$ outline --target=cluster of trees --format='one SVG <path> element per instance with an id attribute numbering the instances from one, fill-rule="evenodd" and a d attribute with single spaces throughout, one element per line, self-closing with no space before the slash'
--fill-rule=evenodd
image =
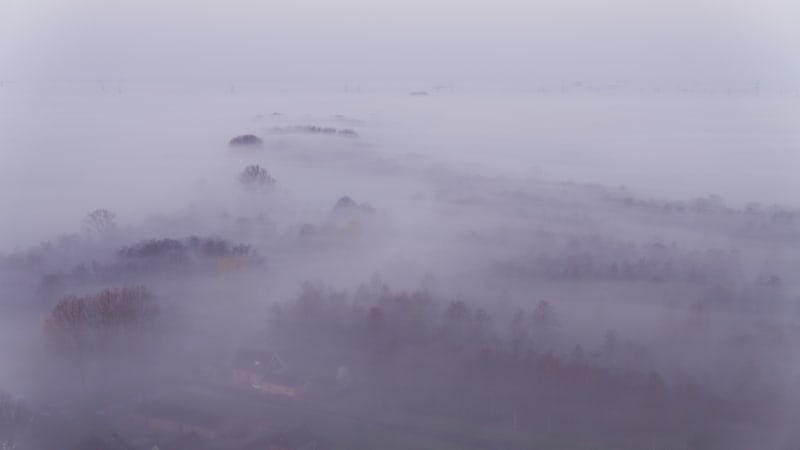
<path id="1" fill-rule="evenodd" d="M 641 198 L 626 194 L 605 193 L 604 199 L 628 208 L 656 214 L 683 216 L 706 216 L 719 219 L 718 224 L 736 234 L 751 237 L 792 238 L 800 238 L 800 209 L 776 205 L 764 205 L 757 203 L 750 203 L 742 207 L 729 206 L 718 196 L 712 196 L 696 198 L 688 201 L 677 201 Z"/>
<path id="2" fill-rule="evenodd" d="M 244 244 L 235 244 L 225 239 L 218 237 L 209 237 L 191 236 L 180 240 L 168 238 L 147 240 L 123 248 L 118 251 L 118 257 L 128 260 L 145 260 L 151 263 L 156 261 L 171 262 L 185 262 L 195 259 L 217 259 L 240 256 L 244 257 L 255 256 L 256 252 L 251 246 Z"/>
<path id="3" fill-rule="evenodd" d="M 60 236 L 52 241 L 43 243 L 35 247 L 25 250 L 2 256 L 0 259 L 0 266 L 8 270 L 15 270 L 25 274 L 36 273 L 41 273 L 51 268 L 54 259 L 58 260 L 74 255 L 76 249 L 82 247 L 85 243 L 80 235 L 74 234 Z"/>
<path id="4" fill-rule="evenodd" d="M 630 195 L 617 196 L 609 195 L 607 199 L 627 206 L 639 208 L 655 212 L 672 213 L 701 213 L 718 214 L 730 216 L 747 216 L 756 217 L 777 221 L 800 221 L 800 209 L 786 207 L 778 205 L 765 205 L 758 203 L 749 203 L 739 208 L 727 205 L 720 197 L 713 195 L 695 198 L 688 201 L 677 201 L 641 198 Z"/>
<path id="5" fill-rule="evenodd" d="M 239 182 L 245 187 L 249 189 L 265 189 L 274 187 L 277 183 L 277 180 L 264 168 L 256 164 L 245 167 L 239 176 Z"/>
<path id="6" fill-rule="evenodd" d="M 307 342 L 318 334 L 321 342 L 349 343 L 341 349 L 345 353 L 353 349 L 357 353 L 400 349 L 404 347 L 422 347 L 475 357 L 486 351 L 504 353 L 513 358 L 519 358 L 539 352 L 552 353 L 561 347 L 558 336 L 561 325 L 555 306 L 549 300 L 540 300 L 531 308 L 503 308 L 495 306 L 493 312 L 484 307 L 473 305 L 461 299 L 450 300 L 438 298 L 429 287 L 407 293 L 393 291 L 377 277 L 370 282 L 362 285 L 353 293 L 328 289 L 321 283 L 303 282 L 300 294 L 289 300 L 273 305 L 268 316 L 268 335 L 277 342 Z M 621 349 L 627 345 L 610 330 L 600 348 L 608 351 Z M 583 352 L 582 347 L 578 346 L 572 350 Z"/>
<path id="7" fill-rule="evenodd" d="M 346 128 L 323 127 L 311 125 L 298 125 L 300 126 L 280 127 L 276 127 L 271 130 L 275 133 L 300 133 L 313 134 L 336 135 L 346 137 L 358 137 L 358 133 L 352 129 Z"/>
<path id="8" fill-rule="evenodd" d="M 42 286 L 47 289 L 52 289 L 65 283 L 84 284 L 91 282 L 110 282 L 127 279 L 132 275 L 150 274 L 166 269 L 170 270 L 170 274 L 174 274 L 176 270 L 202 268 L 211 263 L 215 269 L 235 263 L 236 267 L 247 266 L 260 263 L 260 259 L 255 249 L 245 244 L 237 244 L 219 237 L 209 237 L 192 236 L 182 239 L 165 238 L 145 240 L 117 250 L 116 259 L 110 263 L 102 263 L 94 260 L 89 263 L 81 263 L 67 270 L 60 270 L 47 273 L 42 277 Z"/>
<path id="9" fill-rule="evenodd" d="M 637 243 L 594 235 L 582 237 L 573 237 L 539 246 L 534 254 L 497 262 L 495 267 L 507 276 L 556 280 L 598 280 L 721 284 L 742 278 L 741 262 L 737 251 L 715 249 L 683 251 L 675 243 L 665 244 L 657 241 L 642 243 Z"/>
<path id="10" fill-rule="evenodd" d="M 153 341 L 158 325 L 161 309 L 153 292 L 146 287 L 138 285 L 106 289 L 94 294 L 80 296 L 72 295 L 62 298 L 51 310 L 44 323 L 44 333 L 49 349 L 55 354 L 60 355 L 77 364 L 80 371 L 80 379 L 83 390 L 87 391 L 87 370 L 96 360 L 124 355 L 128 363 L 137 362 L 136 356 L 145 355 L 156 347 Z"/>
<path id="11" fill-rule="evenodd" d="M 72 295 L 63 298 L 54 306 L 45 322 L 45 330 L 53 348 L 70 351 L 100 350 L 114 344 L 116 338 L 127 334 L 150 330 L 156 324 L 160 310 L 153 292 L 144 286 L 126 286 L 126 287 L 106 289 L 97 293 L 83 296 Z"/>
<path id="12" fill-rule="evenodd" d="M 333 213 L 364 213 L 371 214 L 375 212 L 373 207 L 366 203 L 358 203 L 349 196 L 343 196 L 337 200 L 333 207 Z"/>
<path id="13" fill-rule="evenodd" d="M 367 203 L 359 203 L 348 196 L 343 196 L 336 201 L 331 211 L 331 219 L 325 223 L 318 225 L 307 223 L 302 224 L 299 230 L 299 235 L 304 238 L 308 238 L 316 236 L 331 237 L 348 237 L 359 236 L 362 231 L 362 220 L 375 214 L 375 209 Z"/>
<path id="14" fill-rule="evenodd" d="M 229 147 L 261 147 L 263 144 L 263 140 L 257 136 L 252 134 L 246 134 L 244 135 L 236 136 L 229 141 Z"/>
<path id="15" fill-rule="evenodd" d="M 360 287 L 355 293 L 329 290 L 318 284 L 305 284 L 298 297 L 274 306 L 269 315 L 267 333 L 269 342 L 295 361 L 307 359 L 311 373 L 334 373 L 332 368 L 346 366 L 353 380 L 345 394 L 350 398 L 411 414 L 440 415 L 498 427 L 517 428 L 533 432 L 579 436 L 619 448 L 658 448 L 724 448 L 728 438 L 722 427 L 737 423 L 760 427 L 759 415 L 768 407 L 768 402 L 724 398 L 697 384 L 669 382 L 655 371 L 644 367 L 626 369 L 607 363 L 632 348 L 611 331 L 591 352 L 579 345 L 564 353 L 554 350 L 560 327 L 554 305 L 543 300 L 532 309 L 519 309 L 510 314 L 495 313 L 459 300 L 441 300 L 428 291 L 394 292 L 378 281 Z"/>

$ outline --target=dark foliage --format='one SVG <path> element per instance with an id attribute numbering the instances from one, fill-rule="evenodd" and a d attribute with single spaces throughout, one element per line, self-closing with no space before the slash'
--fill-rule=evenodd
<path id="1" fill-rule="evenodd" d="M 358 203 L 348 196 L 343 196 L 337 200 L 333 207 L 333 213 L 366 213 L 370 214 L 375 212 L 374 208 L 366 203 Z"/>
<path id="2" fill-rule="evenodd" d="M 717 196 L 700 197 L 687 201 L 676 201 L 637 197 L 625 192 L 611 192 L 603 191 L 603 199 L 632 211 L 656 215 L 673 221 L 692 220 L 691 224 L 696 226 L 706 221 L 707 225 L 714 226 L 717 233 L 723 232 L 742 237 L 776 239 L 800 239 L 800 209 L 776 205 L 765 205 L 757 203 L 750 203 L 741 207 L 730 206 Z"/>
<path id="3" fill-rule="evenodd" d="M 277 180 L 264 168 L 258 165 L 249 165 L 241 172 L 238 179 L 243 186 L 253 189 L 261 189 L 274 187 L 277 183 Z"/>
<path id="4" fill-rule="evenodd" d="M 299 126 L 281 127 L 272 128 L 273 133 L 285 134 L 288 133 L 313 134 L 339 136 L 353 138 L 358 137 L 358 133 L 352 129 L 346 128 L 323 127 L 312 125 L 297 125 Z"/>
<path id="5" fill-rule="evenodd" d="M 95 261 L 79 264 L 68 270 L 61 270 L 47 273 L 41 277 L 41 286 L 47 290 L 54 290 L 65 284 L 81 284 L 93 282 L 115 282 L 126 279 L 133 275 L 139 276 L 158 273 L 171 276 L 193 270 L 206 269 L 219 270 L 226 264 L 238 267 L 258 264 L 261 260 L 255 250 L 250 245 L 233 243 L 220 237 L 207 237 L 191 236 L 183 239 L 175 239 L 169 238 L 145 240 L 118 250 L 114 260 L 107 263 Z"/>
<path id="6" fill-rule="evenodd" d="M 192 236 L 181 240 L 165 238 L 144 241 L 122 249 L 117 252 L 120 257 L 128 259 L 157 259 L 182 262 L 189 260 L 194 257 L 217 259 L 232 256 L 252 256 L 255 252 L 250 246 L 243 244 L 234 244 L 227 240 L 217 237 L 206 237 Z"/>
<path id="7" fill-rule="evenodd" d="M 154 326 L 159 316 L 159 307 L 154 293 L 144 286 L 130 286 L 121 288 L 107 289 L 95 294 L 80 296 L 69 296 L 62 299 L 55 305 L 45 323 L 46 334 L 53 348 L 78 353 L 106 348 L 117 338 L 126 333 L 148 330 Z"/>
<path id="8" fill-rule="evenodd" d="M 263 140 L 257 136 L 252 134 L 247 134 L 234 137 L 229 142 L 229 146 L 234 147 L 259 147 L 263 146 Z"/>
<path id="9" fill-rule="evenodd" d="M 667 282 L 721 284 L 742 278 L 742 264 L 737 251 L 716 249 L 684 251 L 673 243 L 666 244 L 661 242 L 636 243 L 597 236 L 586 236 L 569 238 L 540 246 L 528 255 L 497 262 L 496 267 L 503 274 L 515 277 L 578 281 L 583 280 L 607 280 L 633 282 Z"/>

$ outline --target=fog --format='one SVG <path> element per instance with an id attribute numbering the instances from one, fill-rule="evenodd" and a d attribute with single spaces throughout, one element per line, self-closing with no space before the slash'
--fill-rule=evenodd
<path id="1" fill-rule="evenodd" d="M 0 269 L 0 444 L 2 449 L 676 449 L 795 449 L 800 443 L 795 419 L 800 411 L 800 282 L 800 152 L 796 5 L 787 1 L 604 3 L 409 2 L 380 6 L 357 1 L 257 4 L 238 0 L 221 5 L 79 2 L 53 2 L 13 2 L 0 24 Z"/>

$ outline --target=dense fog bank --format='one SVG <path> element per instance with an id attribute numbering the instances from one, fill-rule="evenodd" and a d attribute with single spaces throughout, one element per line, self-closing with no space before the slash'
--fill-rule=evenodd
<path id="1" fill-rule="evenodd" d="M 800 187 L 796 178 L 799 100 L 791 95 L 754 95 L 750 92 L 569 88 L 511 93 L 454 86 L 353 87 L 311 90 L 251 84 L 191 88 L 130 83 L 86 84 L 66 86 L 2 85 L 0 102 L 18 107 L 0 111 L 0 206 L 6 213 L 0 247 L 0 443 L 8 448 L 143 448 L 404 448 L 791 449 L 800 443 L 793 421 L 800 409 L 800 369 L 795 358 L 800 335 Z"/>

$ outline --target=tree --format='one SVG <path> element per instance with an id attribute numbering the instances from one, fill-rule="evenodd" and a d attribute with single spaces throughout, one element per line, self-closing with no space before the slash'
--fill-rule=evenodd
<path id="1" fill-rule="evenodd" d="M 87 214 L 87 216 L 82 220 L 84 225 L 90 234 L 100 235 L 104 235 L 115 230 L 116 226 L 115 219 L 117 218 L 115 213 L 106 209 L 97 209 Z"/>
<path id="2" fill-rule="evenodd" d="M 338 199 L 333 208 L 333 213 L 346 214 L 354 213 L 355 214 L 371 214 L 375 213 L 375 209 L 366 203 L 358 203 L 349 196 L 343 196 Z"/>
<path id="3" fill-rule="evenodd" d="M 45 324 L 45 332 L 52 349 L 59 353 L 67 355 L 77 363 L 80 375 L 81 385 L 84 391 L 87 391 L 85 368 L 85 361 L 87 348 L 88 334 L 90 330 L 88 309 L 85 299 L 71 296 L 62 299 L 53 309 Z"/>
<path id="4" fill-rule="evenodd" d="M 270 175 L 266 169 L 258 165 L 249 165 L 240 173 L 239 178 L 240 183 L 247 188 L 254 189 L 262 189 L 274 187 L 277 183 L 276 179 Z"/>
<path id="5" fill-rule="evenodd" d="M 528 342 L 530 330 L 530 326 L 529 319 L 525 311 L 520 307 L 514 314 L 510 326 L 510 338 L 513 352 L 515 355 L 519 355 Z"/>
<path id="6" fill-rule="evenodd" d="M 4 392 L 0 391 L 0 450 L 9 450 L 17 448 L 18 438 L 25 433 L 30 431 L 31 424 L 34 420 L 34 413 L 19 399 L 15 399 L 10 395 Z"/>
<path id="7" fill-rule="evenodd" d="M 139 330 L 147 328 L 154 323 L 158 316 L 159 310 L 153 293 L 144 286 L 131 286 L 117 289 L 107 289 L 95 295 L 90 305 L 93 318 L 93 326 L 106 335 L 123 332 L 129 330 Z"/>
<path id="8" fill-rule="evenodd" d="M 471 341 L 476 344 L 482 344 L 490 339 L 492 331 L 492 323 L 491 318 L 486 310 L 482 308 L 477 308 L 474 313 L 471 319 L 471 329 L 469 335 Z"/>
<path id="9" fill-rule="evenodd" d="M 543 300 L 538 303 L 531 316 L 532 334 L 538 345 L 549 346 L 553 344 L 558 325 L 556 315 L 553 307 L 549 301 Z"/>
<path id="10" fill-rule="evenodd" d="M 610 329 L 606 331 L 604 337 L 604 341 L 603 348 L 604 352 L 610 355 L 614 354 L 617 350 L 619 346 L 619 339 L 616 330 Z"/>
<path id="11" fill-rule="evenodd" d="M 337 200 L 334 206 L 334 210 L 350 209 L 354 209 L 358 206 L 356 202 L 349 196 L 343 196 Z"/>
<path id="12" fill-rule="evenodd" d="M 263 140 L 256 135 L 248 134 L 237 136 L 229 140 L 229 147 L 259 147 L 263 146 Z"/>
<path id="13" fill-rule="evenodd" d="M 370 335 L 375 337 L 380 336 L 383 332 L 386 326 L 385 321 L 385 317 L 382 308 L 378 306 L 373 306 L 368 310 L 366 322 L 367 330 Z"/>
<path id="14" fill-rule="evenodd" d="M 458 300 L 449 302 L 444 312 L 442 328 L 443 335 L 447 341 L 458 349 L 463 347 L 467 339 L 469 325 L 471 313 L 469 308 L 463 300 Z"/>
<path id="15" fill-rule="evenodd" d="M 533 310 L 532 322 L 535 329 L 543 331 L 553 331 L 557 325 L 556 315 L 550 301 L 543 300 L 538 303 L 534 311 Z"/>
<path id="16" fill-rule="evenodd" d="M 580 344 L 577 344 L 571 353 L 569 358 L 572 363 L 580 366 L 584 366 L 586 364 L 587 360 L 585 352 Z"/>

